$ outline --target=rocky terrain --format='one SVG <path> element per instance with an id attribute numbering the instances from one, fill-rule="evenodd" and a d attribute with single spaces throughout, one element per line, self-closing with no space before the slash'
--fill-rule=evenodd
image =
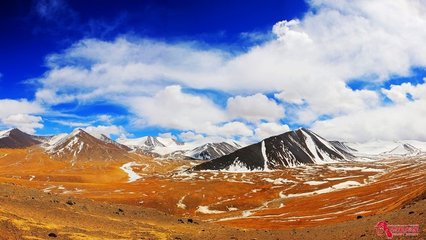
<path id="1" fill-rule="evenodd" d="M 383 239 L 376 235 L 374 226 L 377 222 L 386 220 L 391 224 L 421 224 L 421 235 L 409 239 L 424 239 L 425 228 L 426 155 L 422 151 L 407 155 L 404 151 L 412 151 L 411 147 L 396 150 L 389 155 L 381 153 L 369 158 L 357 158 L 359 145 L 340 142 L 329 142 L 309 131 L 301 130 L 273 137 L 254 145 L 248 146 L 259 158 L 259 170 L 233 171 L 228 169 L 201 171 L 187 171 L 207 163 L 214 163 L 221 158 L 207 162 L 203 160 L 184 160 L 159 158 L 135 151 L 108 138 L 100 136 L 95 137 L 83 131 L 77 131 L 62 136 L 39 138 L 41 143 L 25 148 L 0 148 L 0 235 L 5 239 L 189 239 L 331 239 Z M 276 160 L 278 149 L 284 149 L 281 141 L 290 141 L 292 148 L 287 147 L 287 153 L 307 154 L 314 163 L 309 162 L 289 167 L 280 166 L 274 170 Z M 54 155 L 63 149 L 61 157 Z M 241 153 L 242 148 L 229 155 Z"/>
<path id="2" fill-rule="evenodd" d="M 282 230 L 262 229 L 251 229 L 239 228 L 204 222 L 198 219 L 169 215 L 156 210 L 135 206 L 96 201 L 57 194 L 45 193 L 41 191 L 12 184 L 0 184 L 0 231 L 1 239 L 176 239 L 280 239 L 384 239 L 377 236 L 374 227 L 377 222 L 386 220 L 390 223 L 407 224 L 420 224 L 422 231 L 420 235 L 408 239 L 422 239 L 426 237 L 425 221 L 426 207 L 425 193 L 414 200 L 405 203 L 399 208 L 389 213 L 367 216 L 341 223 L 306 228 L 295 227 Z"/>

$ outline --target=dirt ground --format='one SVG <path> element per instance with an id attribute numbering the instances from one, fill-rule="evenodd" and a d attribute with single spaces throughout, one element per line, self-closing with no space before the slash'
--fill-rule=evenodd
<path id="1" fill-rule="evenodd" d="M 177 239 L 294 239 L 385 239 L 377 236 L 374 227 L 377 222 L 386 220 L 391 224 L 419 224 L 422 228 L 419 236 L 393 239 L 425 239 L 426 235 L 426 192 L 415 200 L 405 203 L 401 208 L 388 213 L 365 217 L 341 223 L 304 228 L 297 228 L 285 230 L 268 230 L 236 228 L 213 223 L 208 223 L 195 219 L 172 216 L 153 209 L 148 209 L 130 205 L 114 204 L 47 193 L 35 189 L 9 184 L 0 184 L 0 239 Z"/>
<path id="2" fill-rule="evenodd" d="M 131 169 L 141 178 L 129 183 L 129 176 L 121 167 L 130 160 L 79 162 L 72 164 L 66 161 L 52 159 L 45 155 L 41 149 L 0 149 L 0 239 L 216 239 L 385 239 L 377 236 L 374 228 L 377 222 L 384 221 L 394 225 L 409 224 L 420 224 L 420 235 L 398 239 L 425 239 L 426 179 L 426 157 L 401 159 L 387 159 L 375 162 L 353 162 L 301 167 L 271 172 L 237 173 L 200 172 L 190 173 L 183 171 L 197 162 L 185 161 L 165 161 L 137 155 L 128 155 L 135 163 Z"/>

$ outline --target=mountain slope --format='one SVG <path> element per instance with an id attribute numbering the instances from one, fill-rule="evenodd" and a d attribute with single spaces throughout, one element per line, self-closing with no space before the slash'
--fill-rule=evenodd
<path id="1" fill-rule="evenodd" d="M 220 142 L 218 143 L 208 143 L 197 147 L 183 154 L 187 156 L 194 159 L 204 160 L 208 160 L 215 159 L 220 157 L 231 153 L 242 147 L 236 143 L 232 145 L 226 142 Z"/>
<path id="2" fill-rule="evenodd" d="M 267 138 L 260 142 L 240 149 L 232 153 L 205 163 L 195 166 L 192 170 L 217 170 L 240 171 L 267 170 L 298 166 L 299 165 L 319 163 L 339 161 L 348 159 L 353 157 L 351 154 L 336 148 L 331 143 L 307 129 L 299 129 L 299 130 L 287 132 L 283 134 Z"/>
<path id="3" fill-rule="evenodd" d="M 340 149 L 343 149 L 355 156 L 365 158 L 369 158 L 376 159 L 386 157 L 395 157 L 414 156 L 422 154 L 426 151 L 426 145 L 424 142 L 409 140 L 387 141 L 380 140 L 371 141 L 362 143 L 353 143 L 347 142 L 343 143 L 339 142 L 333 142 L 333 145 Z"/>
<path id="4" fill-rule="evenodd" d="M 73 132 L 59 140 L 55 143 L 47 148 L 48 153 L 56 158 L 67 160 L 74 162 L 78 160 L 109 160 L 120 159 L 125 158 L 127 153 L 130 149 L 127 147 L 118 143 L 117 143 L 105 136 L 103 140 L 97 138 L 93 136 L 81 129 L 77 129 L 73 131 Z"/>
<path id="5" fill-rule="evenodd" d="M 39 144 L 42 143 L 36 139 L 36 137 L 23 132 L 16 128 L 15 128 L 13 129 L 12 129 L 0 132 L 0 148 L 24 148 Z"/>
<path id="6" fill-rule="evenodd" d="M 117 142 L 128 147 L 132 149 L 138 150 L 142 150 L 146 152 L 150 152 L 157 153 L 161 155 L 173 152 L 173 151 L 182 150 L 184 147 L 184 143 L 183 143 L 171 138 L 148 136 L 139 138 L 131 139 L 125 139 L 123 138 L 117 139 Z"/>
<path id="7" fill-rule="evenodd" d="M 399 156 L 413 156 L 417 155 L 422 152 L 421 150 L 417 148 L 410 144 L 405 144 L 405 143 L 397 146 L 391 150 L 389 151 L 383 152 L 382 155 Z"/>
<path id="8" fill-rule="evenodd" d="M 157 157 L 169 159 L 189 159 L 210 160 L 230 153 L 241 147 L 241 146 L 234 142 L 230 143 L 225 142 L 211 143 L 207 143 L 200 145 L 196 143 L 186 143 L 180 142 L 172 138 L 147 136 L 142 138 L 130 139 L 118 139 L 117 142 L 127 146 L 132 149 Z"/>

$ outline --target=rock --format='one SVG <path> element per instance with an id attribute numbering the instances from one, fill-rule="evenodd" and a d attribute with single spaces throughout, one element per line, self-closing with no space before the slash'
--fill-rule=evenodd
<path id="1" fill-rule="evenodd" d="M 70 199 L 66 201 L 66 205 L 67 204 L 71 206 L 77 204 L 75 202 Z"/>
<path id="2" fill-rule="evenodd" d="M 356 218 L 358 219 L 362 219 L 364 217 L 362 215 L 358 215 Z"/>
<path id="3" fill-rule="evenodd" d="M 57 236 L 57 234 L 56 234 L 52 232 L 48 234 L 49 237 L 56 238 Z"/>
<path id="4" fill-rule="evenodd" d="M 413 214 L 414 212 L 415 211 L 411 211 L 407 214 Z"/>

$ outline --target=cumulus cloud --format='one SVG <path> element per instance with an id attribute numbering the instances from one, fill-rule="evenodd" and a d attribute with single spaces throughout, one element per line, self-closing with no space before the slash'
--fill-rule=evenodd
<path id="1" fill-rule="evenodd" d="M 416 100 L 418 100 L 425 97 L 426 95 L 426 84 L 412 85 L 414 84 L 408 83 L 404 83 L 400 85 L 391 85 L 390 89 L 382 89 L 383 94 L 385 94 L 390 100 L 396 104 L 401 104 Z"/>
<path id="2" fill-rule="evenodd" d="M 220 49 L 201 47 L 195 43 L 168 43 L 145 39 L 128 39 L 124 37 L 111 41 L 92 39 L 81 40 L 61 53 L 50 55 L 46 61 L 50 69 L 38 80 L 41 85 L 36 94 L 37 101 L 48 105 L 74 101 L 86 103 L 100 99 L 123 105 L 139 118 L 139 122 L 150 125 L 209 134 L 218 131 L 228 131 L 225 123 L 237 118 L 253 121 L 263 119 L 274 121 L 285 116 L 282 104 L 286 105 L 287 121 L 298 124 L 312 125 L 317 129 L 329 134 L 325 129 L 337 128 L 342 136 L 361 139 L 365 138 L 341 127 L 344 119 L 359 127 L 358 131 L 382 133 L 381 127 L 391 133 L 396 125 L 383 124 L 380 128 L 370 129 L 365 122 L 384 120 L 378 112 L 390 116 L 397 114 L 401 103 L 411 106 L 421 104 L 416 100 L 416 90 L 411 86 L 402 85 L 382 90 L 378 88 L 360 89 L 355 90 L 347 85 L 353 80 L 366 81 L 374 86 L 383 83 L 393 76 L 409 76 L 412 67 L 426 67 L 426 5 L 423 1 L 409 0 L 345 1 L 311 0 L 311 10 L 301 19 L 289 19 L 276 23 L 271 30 L 276 38 L 260 43 L 242 54 L 232 55 Z M 216 89 L 232 95 L 225 110 L 206 97 L 185 93 L 180 87 L 198 89 Z M 233 123 L 240 133 L 248 135 L 250 128 L 242 123 Z M 396 105 L 386 107 L 380 98 L 382 92 Z M 280 104 L 266 97 L 266 93 L 274 93 Z M 423 131 L 421 125 L 416 125 L 416 131 Z M 364 114 L 372 119 L 367 121 L 363 118 Z M 407 93 L 415 98 L 413 103 Z M 327 115 L 328 120 L 318 120 Z"/>
<path id="3" fill-rule="evenodd" d="M 200 96 L 184 93 L 179 85 L 171 85 L 156 93 L 153 97 L 135 97 L 126 99 L 129 107 L 135 114 L 146 120 L 147 124 L 167 128 L 171 128 L 187 130 L 195 130 L 202 131 L 206 127 L 226 120 L 224 112 L 209 99 Z"/>
<path id="4" fill-rule="evenodd" d="M 175 139 L 176 141 L 177 137 L 175 135 L 170 132 L 165 132 L 167 133 L 162 133 L 158 134 L 159 137 L 168 138 Z"/>
<path id="5" fill-rule="evenodd" d="M 281 134 L 290 130 L 289 126 L 285 124 L 280 124 L 272 122 L 268 122 L 270 123 L 263 123 L 259 124 L 255 130 L 255 137 L 259 140 L 261 140 L 272 136 Z"/>
<path id="6" fill-rule="evenodd" d="M 243 97 L 245 96 L 240 96 L 232 97 L 227 100 L 227 110 L 230 116 L 236 118 L 242 118 L 247 120 L 256 122 L 262 120 L 274 121 L 284 117 L 284 108 L 276 103 L 275 101 L 270 99 L 266 96 L 259 93 L 254 95 Z"/>
<path id="7" fill-rule="evenodd" d="M 214 125 L 209 125 L 200 130 L 200 131 L 212 136 L 221 136 L 231 138 L 229 137 L 246 136 L 251 136 L 253 132 L 252 131 L 247 125 L 241 122 L 235 121 L 231 121 L 233 122 L 228 122 L 220 126 Z"/>
<path id="8" fill-rule="evenodd" d="M 2 120 L 3 124 L 10 127 L 14 127 L 18 128 L 23 131 L 31 134 L 35 133 L 35 129 L 38 128 L 43 128 L 42 119 L 40 116 L 34 116 L 26 114 L 13 114 L 15 115 L 10 115 Z"/>
<path id="9" fill-rule="evenodd" d="M 206 137 L 201 134 L 198 134 L 192 131 L 184 131 L 186 132 L 182 132 L 179 134 L 179 138 L 186 142 L 199 141 L 204 139 Z"/>
<path id="10" fill-rule="evenodd" d="M 40 128 L 43 127 L 42 120 L 41 116 L 33 116 L 36 114 L 40 114 L 44 112 L 44 110 L 42 106 L 35 102 L 30 102 L 25 99 L 13 100 L 15 99 L 0 99 L 0 123 L 6 127 L 15 127 L 19 128 L 24 131 L 30 133 L 34 133 L 36 128 Z"/>
<path id="11" fill-rule="evenodd" d="M 313 130 L 329 139 L 353 141 L 367 141 L 376 139 L 385 140 L 412 139 L 422 140 L 426 141 L 426 129 L 424 124 L 426 111 L 426 103 L 424 99 L 419 101 L 411 102 L 401 105 L 390 106 L 371 110 L 364 111 L 327 120 L 315 122 Z"/>
<path id="12" fill-rule="evenodd" d="M 44 112 L 44 111 L 43 107 L 39 104 L 35 102 L 31 102 L 25 99 L 21 99 L 17 100 L 13 99 L 0 99 L 0 118 L 3 118 L 11 115 L 18 114 L 35 114 Z"/>

